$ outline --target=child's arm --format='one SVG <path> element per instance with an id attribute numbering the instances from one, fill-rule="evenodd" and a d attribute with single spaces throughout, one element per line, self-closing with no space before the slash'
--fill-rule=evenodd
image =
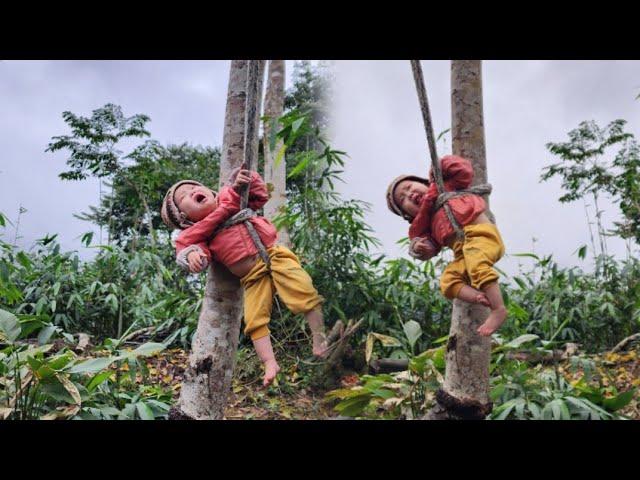
<path id="1" fill-rule="evenodd" d="M 409 254 L 411 257 L 419 259 L 425 261 L 433 257 L 439 253 L 440 249 L 429 237 L 416 237 L 411 240 L 409 248 Z"/>

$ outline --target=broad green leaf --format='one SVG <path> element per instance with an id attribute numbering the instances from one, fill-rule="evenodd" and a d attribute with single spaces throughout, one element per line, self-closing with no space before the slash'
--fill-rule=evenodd
<path id="1" fill-rule="evenodd" d="M 432 343 L 437 345 L 443 343 L 447 341 L 449 337 L 449 335 L 445 335 L 433 341 Z"/>
<path id="2" fill-rule="evenodd" d="M 489 394 L 490 398 L 494 403 L 503 394 L 506 388 L 505 384 L 499 384 L 491 390 L 490 395 Z"/>
<path id="3" fill-rule="evenodd" d="M 624 407 L 630 403 L 637 389 L 633 388 L 633 389 L 621 393 L 611 398 L 605 398 L 603 402 L 603 406 L 610 411 L 616 411 Z"/>
<path id="4" fill-rule="evenodd" d="M 66 353 L 50 358 L 48 362 L 49 367 L 55 370 L 59 370 L 65 367 L 70 361 L 74 359 L 74 355 L 70 352 L 66 352 Z"/>
<path id="5" fill-rule="evenodd" d="M 109 378 L 114 373 L 110 370 L 97 373 L 89 382 L 86 387 L 88 391 L 92 391 Z"/>
<path id="6" fill-rule="evenodd" d="M 400 341 L 397 339 L 393 337 L 377 333 L 370 333 L 370 335 L 374 336 L 376 339 L 380 341 L 383 346 L 390 347 L 398 347 L 402 345 Z"/>
<path id="7" fill-rule="evenodd" d="M 287 177 L 289 180 L 289 178 L 293 178 L 305 169 L 312 157 L 311 155 L 305 155 L 303 159 L 293 168 Z"/>
<path id="8" fill-rule="evenodd" d="M 155 418 L 153 412 L 149 406 L 145 403 L 141 401 L 136 403 L 136 409 L 138 413 L 138 414 L 142 420 L 154 420 Z"/>
<path id="9" fill-rule="evenodd" d="M 306 117 L 303 117 L 296 120 L 292 123 L 292 134 L 295 134 L 297 131 L 302 125 L 306 119 Z"/>
<path id="10" fill-rule="evenodd" d="M 346 389 L 338 389 L 330 391 L 325 394 L 325 400 L 340 399 L 352 398 L 357 396 L 368 395 L 368 394 L 365 390 L 361 388 L 356 388 L 350 389 L 344 388 Z"/>
<path id="11" fill-rule="evenodd" d="M 365 359 L 368 364 L 371 357 L 373 350 L 374 343 L 376 339 L 381 342 L 382 346 L 393 347 L 397 347 L 401 346 L 401 342 L 396 338 L 372 332 L 367 335 L 365 350 Z"/>
<path id="12" fill-rule="evenodd" d="M 59 328 L 53 325 L 49 325 L 41 329 L 38 335 L 38 343 L 41 345 L 48 343 L 50 339 L 53 334 Z"/>
<path id="13" fill-rule="evenodd" d="M 415 344 L 422 334 L 422 330 L 420 324 L 413 320 L 406 321 L 403 326 L 403 329 L 408 340 L 412 350 L 413 350 Z"/>
<path id="14" fill-rule="evenodd" d="M 0 310 L 0 343 L 7 343 L 12 344 L 19 336 L 21 331 L 20 324 L 17 318 L 14 314 L 4 310 Z"/>
<path id="15" fill-rule="evenodd" d="M 148 342 L 142 345 L 141 345 L 134 350 L 130 352 L 121 352 L 120 358 L 134 359 L 139 356 L 149 356 L 154 355 L 165 349 L 166 345 L 162 343 Z"/>
<path id="16" fill-rule="evenodd" d="M 538 335 L 530 334 L 524 334 L 509 342 L 502 347 L 505 348 L 516 348 L 522 345 L 522 344 L 530 342 L 539 338 L 539 336 Z"/>
<path id="17" fill-rule="evenodd" d="M 365 362 L 368 364 L 372 355 L 375 338 L 373 335 L 369 334 L 366 339 L 365 350 Z"/>
<path id="18" fill-rule="evenodd" d="M 369 403 L 370 401 L 370 394 L 354 398 L 350 398 L 339 403 L 335 408 L 338 412 L 345 416 L 354 417 L 360 414 Z"/>
<path id="19" fill-rule="evenodd" d="M 56 377 L 64 387 L 66 391 L 70 394 L 76 404 L 79 405 L 81 404 L 81 399 L 80 394 L 77 388 L 73 382 L 67 377 L 63 374 L 56 374 Z"/>
<path id="20" fill-rule="evenodd" d="M 28 269 L 32 266 L 32 262 L 31 261 L 24 252 L 21 251 L 17 253 L 16 258 L 22 266 Z"/>
<path id="21" fill-rule="evenodd" d="M 108 357 L 104 357 L 96 358 L 84 361 L 76 364 L 71 367 L 68 371 L 68 373 L 95 373 L 100 371 L 108 367 L 112 363 L 119 358 L 114 356 L 110 356 Z"/>
<path id="22" fill-rule="evenodd" d="M 108 415 L 113 416 L 119 415 L 121 413 L 119 409 L 112 407 L 108 406 L 100 409 L 100 411 L 104 414 Z"/>
<path id="23" fill-rule="evenodd" d="M 532 415 L 533 419 L 537 420 L 541 418 L 541 412 L 540 407 L 536 404 L 532 402 L 527 402 L 527 406 Z"/>

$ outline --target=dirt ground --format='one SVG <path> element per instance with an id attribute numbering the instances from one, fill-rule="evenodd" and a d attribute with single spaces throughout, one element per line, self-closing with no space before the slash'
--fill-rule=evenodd
<path id="1" fill-rule="evenodd" d="M 324 393 L 303 386 L 296 372 L 283 367 L 281 383 L 277 383 L 268 389 L 262 388 L 260 374 L 254 371 L 253 378 L 234 379 L 228 407 L 224 417 L 230 420 L 265 419 L 274 420 L 307 419 L 311 420 L 337 418 L 337 414 L 330 405 L 323 401 Z M 614 386 L 620 392 L 640 387 L 640 357 L 638 349 L 614 354 L 610 353 L 591 356 L 595 361 L 600 380 L 605 387 Z M 183 349 L 171 349 L 148 359 L 149 377 L 144 383 L 156 383 L 172 390 L 177 400 L 188 355 Z M 620 413 L 634 419 L 640 419 L 640 396 L 637 392 L 634 398 Z M 577 382 L 584 372 L 570 367 L 567 360 L 561 365 L 560 370 L 569 382 Z M 358 384 L 357 376 L 351 375 L 341 379 L 342 387 L 348 387 Z"/>

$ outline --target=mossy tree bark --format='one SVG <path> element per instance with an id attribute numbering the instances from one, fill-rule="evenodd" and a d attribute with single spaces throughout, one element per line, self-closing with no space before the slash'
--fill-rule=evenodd
<path id="1" fill-rule="evenodd" d="M 446 351 L 446 368 L 444 385 L 436 394 L 437 405 L 427 414 L 426 419 L 483 419 L 493 409 L 489 398 L 489 371 L 491 348 L 491 338 L 478 335 L 476 330 L 486 320 L 490 310 L 482 305 L 473 305 L 457 299 L 453 303 L 452 321 Z M 487 183 L 487 176 L 482 96 L 481 61 L 471 60 L 453 60 L 451 64 L 452 114 L 452 148 L 454 154 L 469 159 L 473 165 L 474 173 L 473 185 Z M 493 219 L 493 215 L 488 211 L 489 217 Z"/>
<path id="2" fill-rule="evenodd" d="M 209 268 L 204 299 L 186 370 L 178 404 L 170 413 L 170 419 L 222 419 L 231 385 L 241 324 L 243 293 L 238 279 L 222 265 L 213 262 Z M 244 159 L 244 142 L 248 60 L 233 60 L 231 64 L 224 128 L 222 156 L 220 164 L 220 187 L 224 185 L 233 169 L 241 165 Z M 257 151 L 258 137 L 256 127 L 253 141 Z M 260 110 L 261 93 L 256 99 L 258 113 Z M 261 79 L 258 91 L 263 92 Z M 265 62 L 261 62 L 261 75 Z M 258 114 L 255 122 L 259 121 Z"/>

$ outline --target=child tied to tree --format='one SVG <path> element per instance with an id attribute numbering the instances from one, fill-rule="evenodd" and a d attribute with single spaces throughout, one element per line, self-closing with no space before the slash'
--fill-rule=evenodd
<path id="1" fill-rule="evenodd" d="M 238 168 L 232 174 L 228 183 L 217 193 L 192 180 L 182 180 L 169 189 L 163 202 L 161 215 L 164 222 L 170 229 L 182 229 L 175 242 L 177 256 L 176 261 L 183 269 L 196 273 L 203 271 L 212 260 L 222 263 L 238 278 L 244 289 L 244 306 L 245 334 L 249 335 L 256 351 L 265 368 L 263 385 L 268 387 L 280 369 L 273 352 L 268 325 L 272 308 L 274 289 L 293 314 L 304 313 L 312 333 L 313 354 L 322 358 L 326 353 L 327 346 L 321 307 L 323 300 L 314 287 L 311 278 L 304 270 L 295 254 L 284 246 L 276 245 L 277 233 L 275 226 L 262 216 L 253 216 L 249 219 L 265 248 L 270 259 L 270 268 L 265 264 L 245 225 L 241 223 L 219 229 L 224 222 L 240 211 L 241 191 L 244 185 L 250 184 L 248 207 L 254 211 L 262 207 L 269 199 L 266 185 L 258 173 Z"/>
<path id="2" fill-rule="evenodd" d="M 490 315 L 477 331 L 480 335 L 488 336 L 494 333 L 505 321 L 507 313 L 497 281 L 498 273 L 492 266 L 504 255 L 504 245 L 497 227 L 492 223 L 485 212 L 486 204 L 482 197 L 474 194 L 466 194 L 449 199 L 448 203 L 454 217 L 463 228 L 464 240 L 458 239 L 443 207 L 433 211 L 439 193 L 431 170 L 429 179 L 408 175 L 398 176 L 389 186 L 387 192 L 387 203 L 390 210 L 410 222 L 409 235 L 410 242 L 409 253 L 412 257 L 427 261 L 438 253 L 444 245 L 454 251 L 454 259 L 444 270 L 440 280 L 442 294 L 449 299 L 458 298 L 467 302 L 482 304 L 491 308 Z M 469 161 L 459 156 L 449 155 L 440 159 L 445 191 L 463 190 L 469 187 L 473 179 L 473 168 Z"/>

